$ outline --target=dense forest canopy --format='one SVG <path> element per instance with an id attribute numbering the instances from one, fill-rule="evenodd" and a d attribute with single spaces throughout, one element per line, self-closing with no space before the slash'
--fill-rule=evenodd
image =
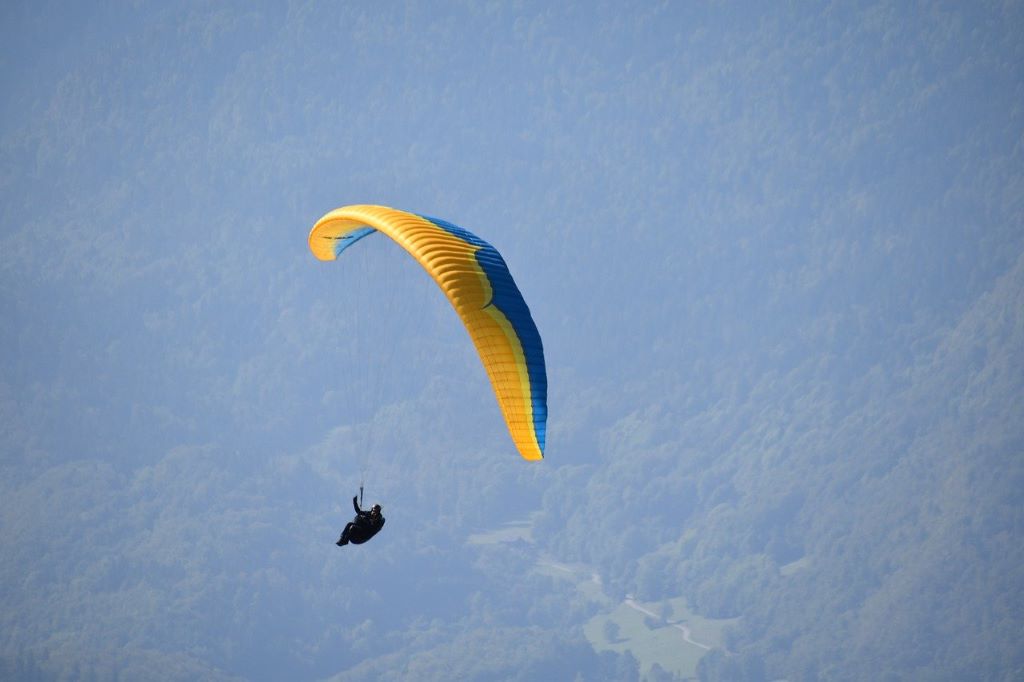
<path id="1" fill-rule="evenodd" d="M 216 5 L 13 3 L 0 14 L 0 430 L 0 678 L 223 680 L 1016 680 L 1024 677 L 1024 352 L 1024 168 L 1021 164 L 1024 7 L 1019 3 L 828 3 L 817 5 L 665 3 L 494 4 L 410 1 L 377 7 L 233 3 Z M 550 392 L 546 460 L 530 464 L 516 455 L 473 347 L 444 297 L 400 248 L 368 238 L 346 265 L 317 263 L 305 244 L 312 222 L 333 207 L 365 201 L 446 217 L 484 237 L 502 252 L 543 337 Z M 386 529 L 360 548 L 333 545 L 361 482 L 388 517 Z"/>

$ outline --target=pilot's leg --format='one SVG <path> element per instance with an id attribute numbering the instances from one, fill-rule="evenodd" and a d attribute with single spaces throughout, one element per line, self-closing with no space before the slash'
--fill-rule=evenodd
<path id="1" fill-rule="evenodd" d="M 339 539 L 336 543 L 336 545 L 341 546 L 347 545 L 349 541 L 348 538 L 351 528 L 356 524 L 349 522 L 345 527 Z"/>

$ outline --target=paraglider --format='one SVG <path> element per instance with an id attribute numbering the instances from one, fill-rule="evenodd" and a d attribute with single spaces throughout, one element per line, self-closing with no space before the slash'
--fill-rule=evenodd
<path id="1" fill-rule="evenodd" d="M 379 532 L 385 523 L 385 519 L 381 513 L 382 509 L 380 504 L 374 504 L 369 511 L 361 510 L 359 496 L 354 496 L 352 500 L 356 515 L 352 521 L 346 524 L 336 545 L 341 546 L 348 544 L 363 544 Z"/>
<path id="2" fill-rule="evenodd" d="M 528 460 L 541 460 L 544 455 L 547 414 L 547 382 L 542 342 L 527 305 L 515 283 L 502 256 L 493 246 L 468 231 L 443 220 L 381 206 L 353 205 L 332 210 L 316 222 L 309 235 L 309 247 L 318 260 L 334 261 L 347 249 L 372 233 L 381 232 L 396 242 L 417 260 L 444 293 L 464 325 L 478 352 L 512 439 L 522 457 Z"/>

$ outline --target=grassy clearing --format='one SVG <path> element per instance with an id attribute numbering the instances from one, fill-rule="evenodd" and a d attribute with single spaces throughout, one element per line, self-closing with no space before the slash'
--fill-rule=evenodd
<path id="1" fill-rule="evenodd" d="M 686 599 L 681 597 L 668 600 L 671 610 L 670 620 L 684 624 L 691 630 L 691 639 L 698 642 L 714 648 L 723 646 L 723 632 L 726 627 L 738 623 L 739 618 L 727 619 L 708 619 L 691 612 L 686 606 Z M 649 610 L 657 612 L 661 604 L 648 605 Z"/>
<path id="2" fill-rule="evenodd" d="M 532 543 L 532 524 L 528 521 L 517 521 L 504 524 L 499 528 L 471 535 L 467 538 L 467 543 L 471 545 L 484 545 L 514 542 L 520 540 Z"/>
<path id="3" fill-rule="evenodd" d="M 706 619 L 692 613 L 686 608 L 684 599 L 676 598 L 664 603 L 636 603 L 636 606 L 656 614 L 666 613 L 669 622 L 648 615 L 625 603 L 620 604 L 609 613 L 596 616 L 585 625 L 584 633 L 596 651 L 611 650 L 618 652 L 630 651 L 640 663 L 642 676 L 648 674 L 655 663 L 668 671 L 686 678 L 696 678 L 696 667 L 699 660 L 708 650 L 685 640 L 683 631 L 674 625 L 684 625 L 689 628 L 691 640 L 710 647 L 721 646 L 723 628 L 735 621 Z"/>
<path id="4" fill-rule="evenodd" d="M 562 580 L 567 580 L 575 583 L 577 590 L 589 601 L 596 602 L 605 606 L 610 606 L 612 602 L 605 593 L 599 578 L 587 566 L 580 564 L 565 564 L 545 557 L 538 560 L 534 569 L 538 573 Z"/>
<path id="5" fill-rule="evenodd" d="M 809 565 L 809 560 L 807 556 L 780 567 L 780 574 L 784 576 L 790 576 L 803 569 Z"/>
<path id="6" fill-rule="evenodd" d="M 582 564 L 566 564 L 541 554 L 533 569 L 538 573 L 574 583 L 578 591 L 589 601 L 596 603 L 606 612 L 591 619 L 584 626 L 585 636 L 596 651 L 631 652 L 639 662 L 642 676 L 647 676 L 655 664 L 684 678 L 696 679 L 696 666 L 709 649 L 722 646 L 723 629 L 736 621 L 707 619 L 688 611 L 684 598 L 676 598 L 660 602 L 615 602 L 605 593 L 601 580 L 590 567 Z M 522 541 L 531 542 L 532 519 L 506 523 L 498 528 L 471 535 L 466 542 L 472 546 Z M 687 629 L 691 641 L 687 641 L 683 628 Z"/>

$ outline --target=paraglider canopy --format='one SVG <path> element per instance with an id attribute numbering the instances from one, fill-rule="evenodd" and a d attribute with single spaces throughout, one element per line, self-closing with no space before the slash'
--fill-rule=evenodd
<path id="1" fill-rule="evenodd" d="M 546 370 L 541 339 L 528 307 L 513 279 L 503 258 L 494 247 L 470 232 L 445 221 L 382 206 L 354 205 L 336 209 L 323 216 L 312 229 L 309 236 L 309 248 L 319 260 L 332 261 L 358 241 L 378 231 L 390 237 L 416 259 L 444 293 L 462 321 L 478 352 L 515 445 L 525 460 L 541 460 L 544 455 L 547 414 L 547 391 Z"/>

